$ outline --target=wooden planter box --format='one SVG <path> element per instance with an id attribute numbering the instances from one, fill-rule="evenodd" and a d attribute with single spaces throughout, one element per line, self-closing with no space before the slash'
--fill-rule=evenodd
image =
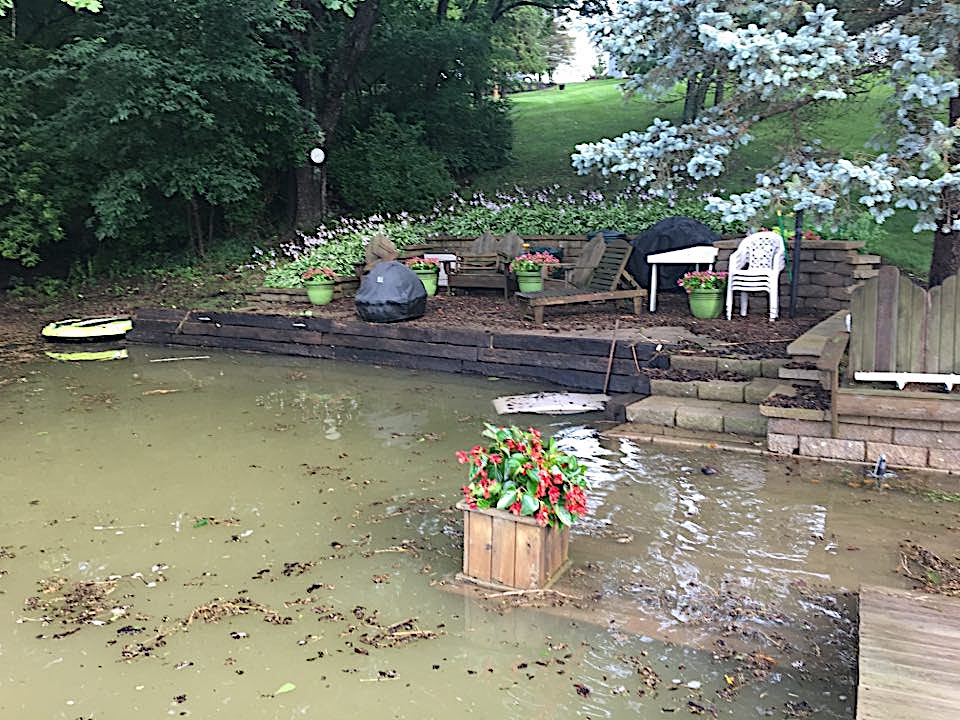
<path id="1" fill-rule="evenodd" d="M 460 579 L 499 589 L 539 589 L 547 587 L 562 573 L 568 562 L 569 540 L 569 528 L 559 529 L 539 526 L 533 518 L 514 515 L 508 512 L 491 509 L 471 509 L 461 501 L 456 507 L 464 512 L 464 539 L 463 570 Z"/>

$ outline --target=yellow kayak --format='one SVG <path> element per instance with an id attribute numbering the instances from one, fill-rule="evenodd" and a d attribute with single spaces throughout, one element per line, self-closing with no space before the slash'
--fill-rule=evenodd
<path id="1" fill-rule="evenodd" d="M 51 323 L 44 327 L 41 334 L 44 338 L 54 340 L 95 340 L 122 337 L 132 329 L 132 322 L 130 318 L 120 317 L 103 317 L 101 318 L 69 319 Z"/>
<path id="2" fill-rule="evenodd" d="M 119 359 L 125 359 L 129 356 L 126 348 L 118 349 L 87 352 L 52 352 L 48 351 L 44 353 L 52 359 L 65 362 L 76 361 L 105 361 Z"/>

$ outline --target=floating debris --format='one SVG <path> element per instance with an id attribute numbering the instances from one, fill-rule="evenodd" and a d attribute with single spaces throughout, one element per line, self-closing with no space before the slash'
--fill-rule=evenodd
<path id="1" fill-rule="evenodd" d="M 904 541 L 900 546 L 900 572 L 905 576 L 919 583 L 921 589 L 927 592 L 940 594 L 953 597 L 960 597 L 960 564 L 942 558 L 931 551 L 919 545 Z"/>

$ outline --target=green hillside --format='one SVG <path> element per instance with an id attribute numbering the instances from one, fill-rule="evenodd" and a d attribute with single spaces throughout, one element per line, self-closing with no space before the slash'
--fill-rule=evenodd
<path id="1" fill-rule="evenodd" d="M 553 88 L 509 96 L 514 124 L 514 161 L 508 166 L 480 177 L 474 182 L 475 189 L 487 192 L 514 187 L 536 188 L 558 184 L 570 190 L 602 187 L 608 184 L 603 178 L 578 176 L 569 163 L 575 144 L 619 135 L 627 131 L 646 127 L 655 116 L 676 119 L 681 109 L 679 94 L 674 102 L 624 101 L 614 79 L 565 85 L 565 89 Z M 876 88 L 816 117 L 800 118 L 830 145 L 851 155 L 866 154 L 865 144 L 874 131 L 881 107 L 889 95 L 887 88 Z M 721 186 L 729 191 L 749 188 L 756 171 L 774 165 L 778 146 L 782 145 L 790 130 L 787 118 L 779 117 L 757 126 L 755 142 L 734 154 Z M 913 218 L 911 213 L 900 213 L 884 225 L 885 236 L 870 243 L 870 250 L 881 254 L 888 261 L 919 275 L 926 276 L 932 251 L 932 233 L 915 234 L 911 232 Z M 608 183 L 617 188 L 619 181 L 613 180 Z"/>

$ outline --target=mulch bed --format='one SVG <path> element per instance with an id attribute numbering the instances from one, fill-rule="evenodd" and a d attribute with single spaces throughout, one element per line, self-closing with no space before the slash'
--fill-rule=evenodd
<path id="1" fill-rule="evenodd" d="M 678 368 L 659 369 L 655 368 L 645 369 L 645 374 L 652 379 L 660 379 L 679 382 L 710 381 L 717 380 L 735 382 L 750 382 L 753 378 L 740 373 L 729 371 L 721 371 L 714 373 Z"/>
<path id="2" fill-rule="evenodd" d="M 830 410 L 830 391 L 817 386 L 796 385 L 795 389 L 797 393 L 793 396 L 781 395 L 773 395 L 764 402 L 765 405 L 786 408 L 798 408 L 816 410 Z"/>

